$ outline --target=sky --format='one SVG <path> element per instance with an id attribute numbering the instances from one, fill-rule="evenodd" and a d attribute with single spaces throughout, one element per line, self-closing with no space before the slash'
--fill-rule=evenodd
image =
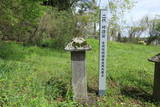
<path id="1" fill-rule="evenodd" d="M 134 25 L 135 22 L 137 22 L 145 16 L 147 16 L 151 19 L 153 19 L 156 15 L 160 15 L 160 0 L 132 0 L 136 2 L 135 6 L 127 13 L 124 14 L 124 18 L 123 18 L 126 22 L 125 26 L 126 25 L 130 26 Z M 98 2 L 98 6 L 100 3 L 102 8 L 103 7 L 104 7 L 108 4 L 106 4 L 108 0 L 97 0 Z M 145 37 L 149 35 L 147 31 L 145 32 L 141 35 L 141 36 Z M 124 30 L 124 35 L 126 35 L 126 33 Z M 101 3 L 99 2 L 101 1 Z"/>
<path id="2" fill-rule="evenodd" d="M 100 7 L 101 8 L 105 8 L 107 5 L 107 1 L 109 0 L 97 0 L 98 7 L 99 5 Z"/>
<path id="3" fill-rule="evenodd" d="M 133 21 L 137 21 L 144 17 L 145 16 L 149 16 L 150 18 L 154 18 L 154 16 L 158 14 L 160 15 L 160 0 L 133 0 L 137 2 L 133 8 L 129 13 L 125 14 L 125 18 L 128 23 L 131 23 Z"/>
<path id="4" fill-rule="evenodd" d="M 133 21 L 137 21 L 144 17 L 144 16 L 148 16 L 152 18 L 157 14 L 159 14 L 160 16 L 160 0 L 132 0 L 136 2 L 137 2 L 133 8 L 133 9 L 128 12 L 130 13 L 126 13 L 124 17 L 126 19 L 127 23 L 127 24 L 131 24 Z M 101 6 L 105 6 L 108 0 L 102 0 L 98 0 L 98 5 L 100 1 L 101 1 Z"/>

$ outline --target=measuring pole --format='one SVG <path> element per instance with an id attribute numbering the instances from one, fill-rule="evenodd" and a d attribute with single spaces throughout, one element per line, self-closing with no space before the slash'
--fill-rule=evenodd
<path id="1" fill-rule="evenodd" d="M 106 63 L 107 59 L 107 9 L 101 7 L 100 12 L 100 43 L 99 58 L 99 96 L 104 96 L 106 91 L 106 67 L 107 61 Z"/>

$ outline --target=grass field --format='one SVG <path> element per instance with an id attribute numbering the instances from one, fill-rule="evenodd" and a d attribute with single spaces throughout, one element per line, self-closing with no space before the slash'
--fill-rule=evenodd
<path id="1" fill-rule="evenodd" d="M 83 106 L 72 101 L 71 76 L 71 70 L 70 53 L 62 50 L 53 49 L 49 48 L 43 48 L 35 46 L 24 46 L 21 44 L 17 44 L 13 42 L 0 42 L 0 106 L 9 107 L 58 107 L 68 107 Z M 154 64 L 147 61 L 147 59 L 155 55 L 160 52 L 160 47 L 153 46 L 149 46 L 111 42 L 108 44 L 107 75 L 107 96 L 99 98 L 96 94 L 98 90 L 98 54 L 99 44 L 97 40 L 88 40 L 88 42 L 93 47 L 92 51 L 87 52 L 87 68 L 88 88 L 90 95 L 95 96 L 97 100 L 96 104 L 92 104 L 97 106 L 104 107 L 108 106 L 111 107 L 135 107 L 144 106 L 148 107 L 153 106 L 160 106 L 158 102 L 154 101 L 151 96 L 153 86 L 153 82 Z"/>

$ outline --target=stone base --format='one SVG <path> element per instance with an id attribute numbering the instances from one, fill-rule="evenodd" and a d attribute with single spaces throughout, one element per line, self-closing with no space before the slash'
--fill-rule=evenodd
<path id="1" fill-rule="evenodd" d="M 73 98 L 74 101 L 79 103 L 82 104 L 87 104 L 88 102 L 88 97 L 84 98 Z"/>

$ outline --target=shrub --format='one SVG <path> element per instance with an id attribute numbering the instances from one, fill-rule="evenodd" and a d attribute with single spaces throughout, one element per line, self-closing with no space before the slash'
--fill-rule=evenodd
<path id="1" fill-rule="evenodd" d="M 152 42 L 156 40 L 160 41 L 160 36 L 150 36 L 149 38 L 148 36 L 147 43 L 148 45 L 152 43 Z"/>
<path id="2" fill-rule="evenodd" d="M 76 32 L 76 23 L 72 13 L 69 11 L 59 11 L 55 9 L 54 8 L 51 12 L 51 10 L 46 13 L 42 18 L 39 25 L 37 33 L 36 32 L 37 38 L 34 39 L 37 41 L 39 41 L 44 42 L 42 41 L 47 40 L 49 39 L 54 41 L 54 45 L 51 45 L 55 48 L 61 48 L 65 47 L 66 44 L 76 35 L 75 30 Z"/>
<path id="3" fill-rule="evenodd" d="M 29 39 L 29 35 L 31 35 L 33 34 L 35 30 L 34 30 L 38 23 L 39 18 L 43 15 L 42 14 L 45 10 L 45 8 L 44 8 L 40 5 L 38 0 L 35 1 L 31 0 L 4 0 L 0 1 L 0 14 L 2 14 L 0 18 L 0 33 L 1 31 L 3 35 L 2 39 L 5 40 L 11 40 L 22 41 L 26 41 Z"/>
<path id="4" fill-rule="evenodd" d="M 66 97 L 66 96 L 68 93 L 68 88 L 67 83 L 59 78 L 54 78 L 56 77 L 53 78 L 52 76 L 52 78 L 48 80 L 48 81 L 45 85 L 45 94 L 47 98 L 51 99 L 62 98 Z"/>
<path id="5" fill-rule="evenodd" d="M 21 59 L 25 57 L 25 52 L 22 46 L 20 46 L 14 42 L 0 42 L 0 58 L 4 59 L 8 59 L 17 60 Z"/>

